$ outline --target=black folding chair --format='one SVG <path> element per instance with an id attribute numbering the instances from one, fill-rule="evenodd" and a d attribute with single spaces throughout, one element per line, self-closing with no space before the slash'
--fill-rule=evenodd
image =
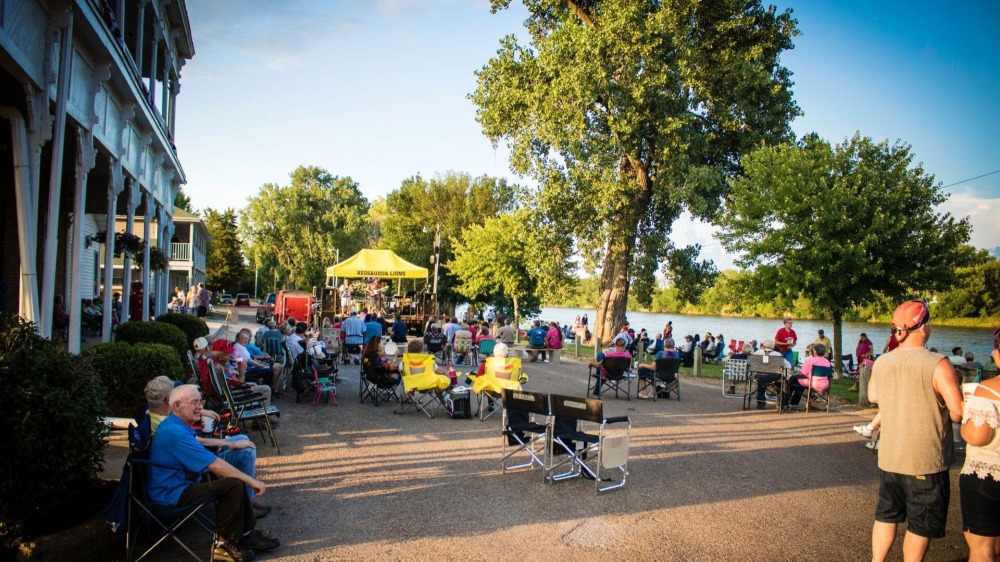
<path id="1" fill-rule="evenodd" d="M 675 398 L 680 401 L 680 386 L 678 374 L 681 358 L 664 358 L 655 361 L 655 369 L 653 374 L 654 394 L 654 401 L 659 396 L 669 399 L 672 392 Z"/>
<path id="2" fill-rule="evenodd" d="M 380 365 L 374 365 L 367 355 L 362 359 L 359 394 L 361 404 L 369 398 L 374 406 L 378 406 L 380 402 L 385 403 L 391 400 L 399 401 L 397 390 L 401 382 L 401 375 L 395 378 Z"/>
<path id="3" fill-rule="evenodd" d="M 823 391 L 815 391 L 810 383 L 807 390 L 806 403 L 806 412 L 810 412 L 810 405 L 813 398 L 818 398 L 824 401 L 826 408 L 826 412 L 830 412 L 830 392 L 832 388 L 833 367 L 823 367 L 813 366 L 811 372 L 811 377 L 823 377 L 828 379 L 831 384 Z"/>
<path id="4" fill-rule="evenodd" d="M 595 480 L 595 493 L 624 487 L 628 474 L 628 454 L 631 424 L 628 416 L 605 418 L 601 400 L 571 397 L 552 394 L 550 398 L 550 410 L 553 417 L 552 434 L 549 451 L 551 465 L 547 471 L 547 479 L 552 482 L 581 477 Z M 599 425 L 597 433 L 588 432 L 581 430 L 581 422 Z M 614 424 L 624 424 L 624 429 L 611 431 L 608 427 Z M 608 473 L 620 475 L 620 480 L 614 481 L 604 476 Z M 557 468 L 569 464 L 567 472 L 556 473 Z M 603 487 L 602 482 L 614 482 Z M 556 463 L 558 456 L 565 457 Z M 579 449 L 576 444 L 583 444 Z"/>
<path id="5" fill-rule="evenodd" d="M 503 389 L 502 472 L 537 466 L 541 469 L 544 481 L 549 463 L 549 442 L 551 438 L 551 427 L 548 395 L 541 393 Z M 529 457 L 525 462 L 518 464 L 508 464 L 509 459 L 520 452 L 526 453 Z"/>
<path id="6" fill-rule="evenodd" d="M 246 434 L 246 422 L 250 421 L 255 422 L 262 436 L 266 435 L 270 437 L 270 441 L 280 456 L 280 448 L 277 443 L 269 415 L 280 416 L 280 410 L 275 406 L 271 405 L 265 407 L 262 397 L 256 394 L 247 399 L 237 399 L 232 395 L 223 373 L 217 369 L 212 369 L 212 376 L 213 386 L 223 399 L 223 406 L 240 425 Z"/>
<path id="7" fill-rule="evenodd" d="M 744 399 L 743 409 L 748 409 L 755 398 L 758 383 L 757 376 L 777 375 L 775 382 L 766 383 L 766 387 L 774 384 L 776 396 L 777 410 L 780 414 L 785 383 L 784 379 L 787 374 L 784 364 L 784 359 L 779 356 L 772 356 L 750 355 L 747 359 L 747 383 Z"/>
<path id="8" fill-rule="evenodd" d="M 632 379 L 628 372 L 631 367 L 631 358 L 625 357 L 606 357 L 602 362 L 603 372 L 601 367 L 589 367 L 588 389 L 587 396 L 591 396 L 591 389 L 595 397 L 599 398 L 605 385 L 615 390 L 615 398 L 619 398 L 620 387 L 625 384 L 626 399 L 630 401 Z M 590 381 L 595 381 L 592 387 Z"/>

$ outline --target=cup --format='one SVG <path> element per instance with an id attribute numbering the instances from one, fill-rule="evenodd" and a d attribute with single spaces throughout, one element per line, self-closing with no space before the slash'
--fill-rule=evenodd
<path id="1" fill-rule="evenodd" d="M 203 416 L 202 419 L 203 428 L 202 429 L 203 433 L 212 433 L 214 429 L 214 418 L 210 416 Z"/>

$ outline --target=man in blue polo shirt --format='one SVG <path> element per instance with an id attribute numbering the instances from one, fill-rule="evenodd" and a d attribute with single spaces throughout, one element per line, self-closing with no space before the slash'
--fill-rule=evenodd
<path id="1" fill-rule="evenodd" d="M 216 498 L 216 523 L 220 540 L 215 547 L 215 557 L 243 560 L 252 558 L 252 551 L 269 551 L 280 545 L 278 540 L 266 537 L 256 530 L 256 520 L 250 499 L 244 485 L 253 489 L 259 497 L 266 491 L 263 483 L 245 474 L 209 451 L 196 441 L 195 431 L 190 427 L 201 420 L 202 400 L 196 385 L 181 385 L 174 389 L 169 396 L 170 414 L 160 423 L 151 447 L 150 462 L 173 469 L 151 466 L 148 490 L 152 502 L 165 506 L 181 506 L 194 504 L 210 494 Z M 197 482 L 189 479 L 186 473 L 199 473 L 207 470 L 219 478 L 206 482 Z"/>
<path id="2" fill-rule="evenodd" d="M 345 347 L 345 363 L 349 358 L 353 359 L 355 364 L 360 364 L 360 359 L 361 347 L 365 342 L 366 325 L 357 315 L 356 311 L 352 310 L 348 319 L 345 320 L 342 325 L 342 332 L 345 337 L 344 341 Z"/>

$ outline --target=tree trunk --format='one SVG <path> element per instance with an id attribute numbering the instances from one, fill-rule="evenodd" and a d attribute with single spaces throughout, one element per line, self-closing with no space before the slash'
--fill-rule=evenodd
<path id="1" fill-rule="evenodd" d="M 613 237 L 607 243 L 607 255 L 602 269 L 597 310 L 594 326 L 594 336 L 595 348 L 601 347 L 609 342 L 625 319 L 630 278 L 628 270 L 632 255 L 632 244 L 628 244 L 622 239 Z"/>
<path id="2" fill-rule="evenodd" d="M 842 314 L 838 309 L 832 312 L 834 327 L 834 336 L 833 341 L 834 349 L 832 355 L 833 356 L 834 374 L 835 379 L 839 379 L 843 377 L 843 367 L 841 359 L 843 346 L 842 337 Z"/>
<path id="3" fill-rule="evenodd" d="M 514 319 L 513 324 L 515 328 L 516 333 L 515 338 L 515 343 L 519 343 L 520 339 L 519 318 L 518 304 L 518 300 L 516 296 L 513 299 L 513 305 Z"/>

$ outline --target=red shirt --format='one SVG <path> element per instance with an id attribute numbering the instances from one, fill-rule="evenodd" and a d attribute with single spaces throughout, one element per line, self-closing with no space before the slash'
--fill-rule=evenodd
<path id="1" fill-rule="evenodd" d="M 899 342 L 897 338 L 896 338 L 894 334 L 890 334 L 889 338 L 887 342 L 885 352 L 891 352 L 899 346 Z"/>
<path id="2" fill-rule="evenodd" d="M 775 349 L 779 351 L 790 351 L 793 344 L 785 343 L 790 337 L 793 341 L 797 341 L 797 336 L 794 330 L 784 327 L 778 330 L 775 336 Z"/>

